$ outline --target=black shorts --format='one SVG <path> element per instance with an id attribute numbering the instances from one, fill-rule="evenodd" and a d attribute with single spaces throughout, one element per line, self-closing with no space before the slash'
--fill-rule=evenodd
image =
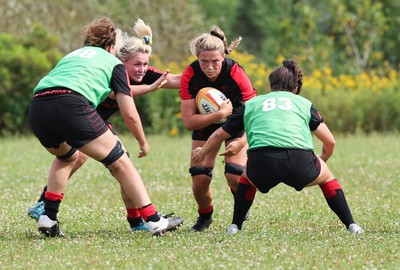
<path id="1" fill-rule="evenodd" d="M 105 122 L 85 97 L 76 93 L 71 94 L 62 94 L 45 96 L 33 98 L 31 104 L 29 112 L 29 122 L 34 133 L 44 147 L 49 148 L 58 148 L 60 144 L 65 141 L 74 148 L 78 149 L 106 132 L 109 128 Z"/>
<path id="2" fill-rule="evenodd" d="M 300 149 L 287 149 L 268 147 L 253 149 L 248 152 L 248 159 L 246 169 L 247 176 L 250 180 L 258 189 L 261 193 L 266 193 L 272 188 L 282 182 L 294 188 L 298 191 L 302 190 L 306 186 L 313 181 L 319 176 L 321 168 L 319 160 L 313 151 Z"/>

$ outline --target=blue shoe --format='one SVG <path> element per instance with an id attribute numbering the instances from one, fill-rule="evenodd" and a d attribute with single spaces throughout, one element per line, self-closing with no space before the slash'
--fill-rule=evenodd
<path id="1" fill-rule="evenodd" d="M 44 206 L 44 201 L 39 201 L 41 202 L 36 202 L 32 207 L 28 208 L 27 213 L 29 216 L 37 221 L 39 220 L 40 216 L 44 214 L 45 211 Z"/>
<path id="2" fill-rule="evenodd" d="M 148 231 L 148 227 L 146 223 L 143 222 L 138 225 L 133 227 L 131 227 L 131 231 Z"/>

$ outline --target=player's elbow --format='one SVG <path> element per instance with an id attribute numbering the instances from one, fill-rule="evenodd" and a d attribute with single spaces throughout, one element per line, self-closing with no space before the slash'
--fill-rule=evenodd
<path id="1" fill-rule="evenodd" d="M 195 129 L 193 125 L 190 121 L 183 121 L 184 127 L 189 131 L 193 131 Z"/>

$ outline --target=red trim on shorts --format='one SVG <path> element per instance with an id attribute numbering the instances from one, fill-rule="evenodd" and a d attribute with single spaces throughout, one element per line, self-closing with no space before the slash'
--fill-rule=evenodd
<path id="1" fill-rule="evenodd" d="M 71 90 L 67 89 L 55 89 L 51 90 L 45 91 L 40 91 L 32 96 L 34 97 L 32 98 L 36 98 L 46 96 L 53 95 L 68 94 L 72 94 L 73 92 Z"/>
<path id="2" fill-rule="evenodd" d="M 336 179 L 334 179 L 330 181 L 321 186 L 320 187 L 323 193 L 327 200 L 335 196 L 336 194 L 336 190 L 342 189 L 342 188 Z"/>

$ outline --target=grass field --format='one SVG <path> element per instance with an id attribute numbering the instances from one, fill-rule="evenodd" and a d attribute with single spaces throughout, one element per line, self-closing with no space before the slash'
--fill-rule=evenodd
<path id="1" fill-rule="evenodd" d="M 209 230 L 203 233 L 194 233 L 188 230 L 197 218 L 196 206 L 191 191 L 191 182 L 188 170 L 190 137 L 172 138 L 153 136 L 148 138 L 152 150 L 149 156 L 140 160 L 136 158 L 138 150 L 135 140 L 131 137 L 122 138 L 145 182 L 153 202 L 159 211 L 166 214 L 172 212 L 185 218 L 185 225 L 178 231 L 159 237 L 152 237 L 146 232 L 130 233 L 125 217 L 125 211 L 120 197 L 117 183 L 103 166 L 91 160 L 76 173 L 70 182 L 60 209 L 61 228 L 68 235 L 65 239 L 45 238 L 37 232 L 37 224 L 26 215 L 26 209 L 36 201 L 46 180 L 48 168 L 52 159 L 34 138 L 0 138 L 0 268 L 5 269 L 400 269 L 400 166 L 398 154 L 400 150 L 399 134 L 383 135 L 337 137 L 336 152 L 328 164 L 343 187 L 355 219 L 366 231 L 364 235 L 350 235 L 327 205 L 319 188 L 314 187 L 298 192 L 281 184 L 266 195 L 258 193 L 252 208 L 250 220 L 244 224 L 243 230 L 240 234 L 229 236 L 225 234 L 231 220 L 233 205 L 232 196 L 223 179 L 222 159 L 218 160 L 214 173 L 213 189 L 214 193 L 215 219 Z M 316 145 L 317 153 L 321 145 Z"/>

